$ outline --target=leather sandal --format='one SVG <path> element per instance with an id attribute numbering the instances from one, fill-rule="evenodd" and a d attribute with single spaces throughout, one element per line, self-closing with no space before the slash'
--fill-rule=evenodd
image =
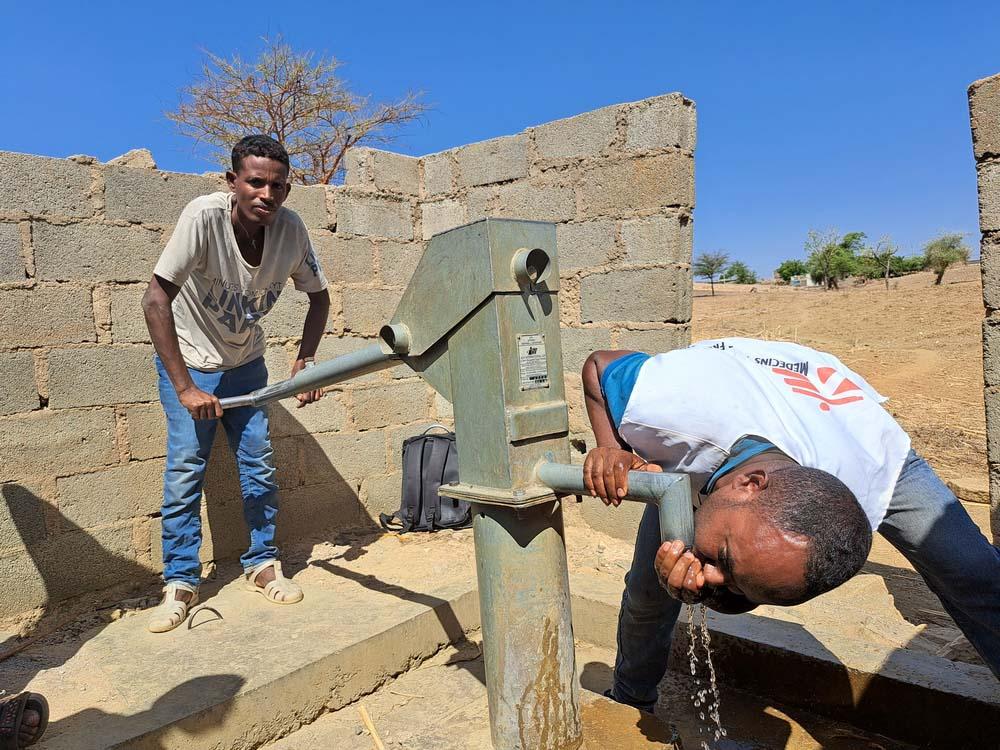
<path id="1" fill-rule="evenodd" d="M 18 694 L 6 696 L 0 696 L 0 750 L 17 750 L 34 744 L 40 739 L 47 726 L 49 715 L 49 708 L 46 699 L 40 694 L 27 692 L 23 692 Z M 32 739 L 23 743 L 20 738 L 25 710 L 37 712 L 39 716 L 39 724 L 35 729 Z"/>
<path id="2" fill-rule="evenodd" d="M 183 623 L 187 616 L 190 608 L 198 602 L 198 589 L 184 582 L 178 581 L 167 582 L 163 590 L 165 599 L 152 611 L 147 627 L 150 632 L 157 633 L 168 632 Z M 192 592 L 192 597 L 190 601 L 186 602 L 176 599 L 177 590 Z"/>
<path id="3" fill-rule="evenodd" d="M 290 579 L 283 577 L 280 560 L 270 560 L 259 564 L 246 572 L 247 588 L 252 591 L 259 592 L 271 602 L 279 604 L 292 604 L 300 602 L 304 595 L 300 586 Z M 275 580 L 269 582 L 263 587 L 256 585 L 256 581 L 261 572 L 270 567 L 274 567 Z"/>

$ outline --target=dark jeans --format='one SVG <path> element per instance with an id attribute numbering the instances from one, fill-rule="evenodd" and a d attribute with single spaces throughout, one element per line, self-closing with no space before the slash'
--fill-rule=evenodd
<path id="1" fill-rule="evenodd" d="M 985 538 L 951 491 L 941 481 L 926 462 L 911 450 L 900 474 L 887 513 L 878 531 L 912 563 L 992 671 L 1000 678 L 1000 551 Z M 657 700 L 657 686 L 666 671 L 673 629 L 682 605 L 660 586 L 652 562 L 661 543 L 657 511 L 650 505 L 643 515 L 637 535 L 632 566 L 626 577 L 617 636 L 618 649 L 613 688 L 616 699 L 632 703 L 645 703 Z"/>

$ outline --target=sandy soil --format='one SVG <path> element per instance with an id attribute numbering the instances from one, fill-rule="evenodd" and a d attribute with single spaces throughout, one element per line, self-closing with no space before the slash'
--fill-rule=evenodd
<path id="1" fill-rule="evenodd" d="M 979 265 L 973 264 L 948 270 L 941 286 L 933 287 L 933 273 L 921 273 L 891 280 L 888 292 L 880 281 L 828 292 L 818 288 L 800 289 L 772 285 L 716 286 L 715 297 L 710 296 L 709 284 L 696 283 L 691 337 L 694 341 L 725 336 L 744 336 L 794 341 L 835 354 L 891 400 L 885 405 L 912 437 L 914 448 L 928 459 L 944 479 L 985 493 L 988 487 L 986 453 L 981 330 L 983 307 Z"/>

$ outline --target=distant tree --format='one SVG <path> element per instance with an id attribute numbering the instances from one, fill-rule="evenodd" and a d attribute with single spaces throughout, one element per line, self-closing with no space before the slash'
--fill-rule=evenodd
<path id="1" fill-rule="evenodd" d="M 823 283 L 828 290 L 839 288 L 839 281 L 853 274 L 857 267 L 857 253 L 863 251 L 865 234 L 861 232 L 852 232 L 840 237 L 833 231 L 821 233 L 811 229 L 807 238 L 805 249 L 808 256 L 807 265 L 811 277 L 818 283 Z"/>
<path id="2" fill-rule="evenodd" d="M 892 264 L 892 275 L 903 275 L 924 270 L 927 262 L 925 256 L 921 254 L 904 257 L 898 257 L 893 259 Z"/>
<path id="3" fill-rule="evenodd" d="M 862 256 L 864 260 L 869 262 L 877 268 L 880 276 L 884 270 L 884 277 L 886 290 L 889 290 L 889 279 L 892 267 L 893 261 L 898 258 L 898 245 L 894 244 L 888 235 L 884 235 L 878 242 L 875 247 L 870 248 L 866 248 Z"/>
<path id="4" fill-rule="evenodd" d="M 806 274 L 808 270 L 806 263 L 800 260 L 793 259 L 782 262 L 779 266 L 776 272 L 780 278 L 787 283 L 791 282 L 792 277 Z"/>
<path id="5" fill-rule="evenodd" d="M 418 118 L 426 110 L 417 93 L 408 93 L 394 103 L 371 103 L 369 98 L 352 92 L 337 74 L 341 63 L 331 56 L 314 59 L 314 52 L 298 53 L 278 37 L 264 40 L 265 48 L 255 62 L 246 62 L 238 54 L 227 60 L 206 50 L 201 79 L 181 91 L 186 98 L 175 111 L 166 113 L 166 117 L 176 123 L 181 133 L 210 146 L 219 162 L 225 167 L 232 147 L 244 134 L 262 133 L 272 136 L 284 145 L 290 156 L 292 179 L 308 184 L 329 184 L 342 172 L 344 153 L 353 146 L 388 142 L 391 129 Z"/>
<path id="6" fill-rule="evenodd" d="M 950 265 L 959 262 L 968 262 L 970 251 L 963 241 L 963 235 L 959 233 L 947 233 L 931 240 L 924 246 L 924 255 L 926 266 L 935 272 L 935 285 L 940 285 L 945 272 Z"/>
<path id="7" fill-rule="evenodd" d="M 755 284 L 758 280 L 756 274 L 741 261 L 735 261 L 727 266 L 720 277 L 720 279 L 731 281 L 738 284 Z"/>
<path id="8" fill-rule="evenodd" d="M 711 286 L 712 296 L 714 296 L 714 277 L 719 274 L 727 264 L 729 260 L 729 255 L 724 252 L 720 251 L 712 253 L 701 253 L 696 259 L 692 266 L 693 274 L 697 277 L 708 278 Z"/>

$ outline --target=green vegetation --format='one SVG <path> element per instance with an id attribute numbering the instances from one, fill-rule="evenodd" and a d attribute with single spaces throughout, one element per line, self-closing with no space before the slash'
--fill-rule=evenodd
<path id="1" fill-rule="evenodd" d="M 936 275 L 934 285 L 940 285 L 944 274 L 948 267 L 957 262 L 968 262 L 970 250 L 963 242 L 963 235 L 959 233 L 947 233 L 929 241 L 923 248 L 926 267 L 934 271 Z"/>
<path id="2" fill-rule="evenodd" d="M 707 278 L 710 281 L 712 296 L 714 296 L 714 279 L 723 269 L 729 261 L 729 255 L 724 252 L 720 251 L 709 253 L 701 253 L 695 260 L 692 266 L 692 271 L 695 277 Z"/>
<path id="3" fill-rule="evenodd" d="M 734 261 L 723 271 L 720 279 L 739 284 L 754 284 L 758 282 L 756 274 L 741 261 Z"/>
<path id="4" fill-rule="evenodd" d="M 793 259 L 784 261 L 780 264 L 776 272 L 781 279 L 787 283 L 790 283 L 793 276 L 798 276 L 806 274 L 808 270 L 804 261 Z"/>

